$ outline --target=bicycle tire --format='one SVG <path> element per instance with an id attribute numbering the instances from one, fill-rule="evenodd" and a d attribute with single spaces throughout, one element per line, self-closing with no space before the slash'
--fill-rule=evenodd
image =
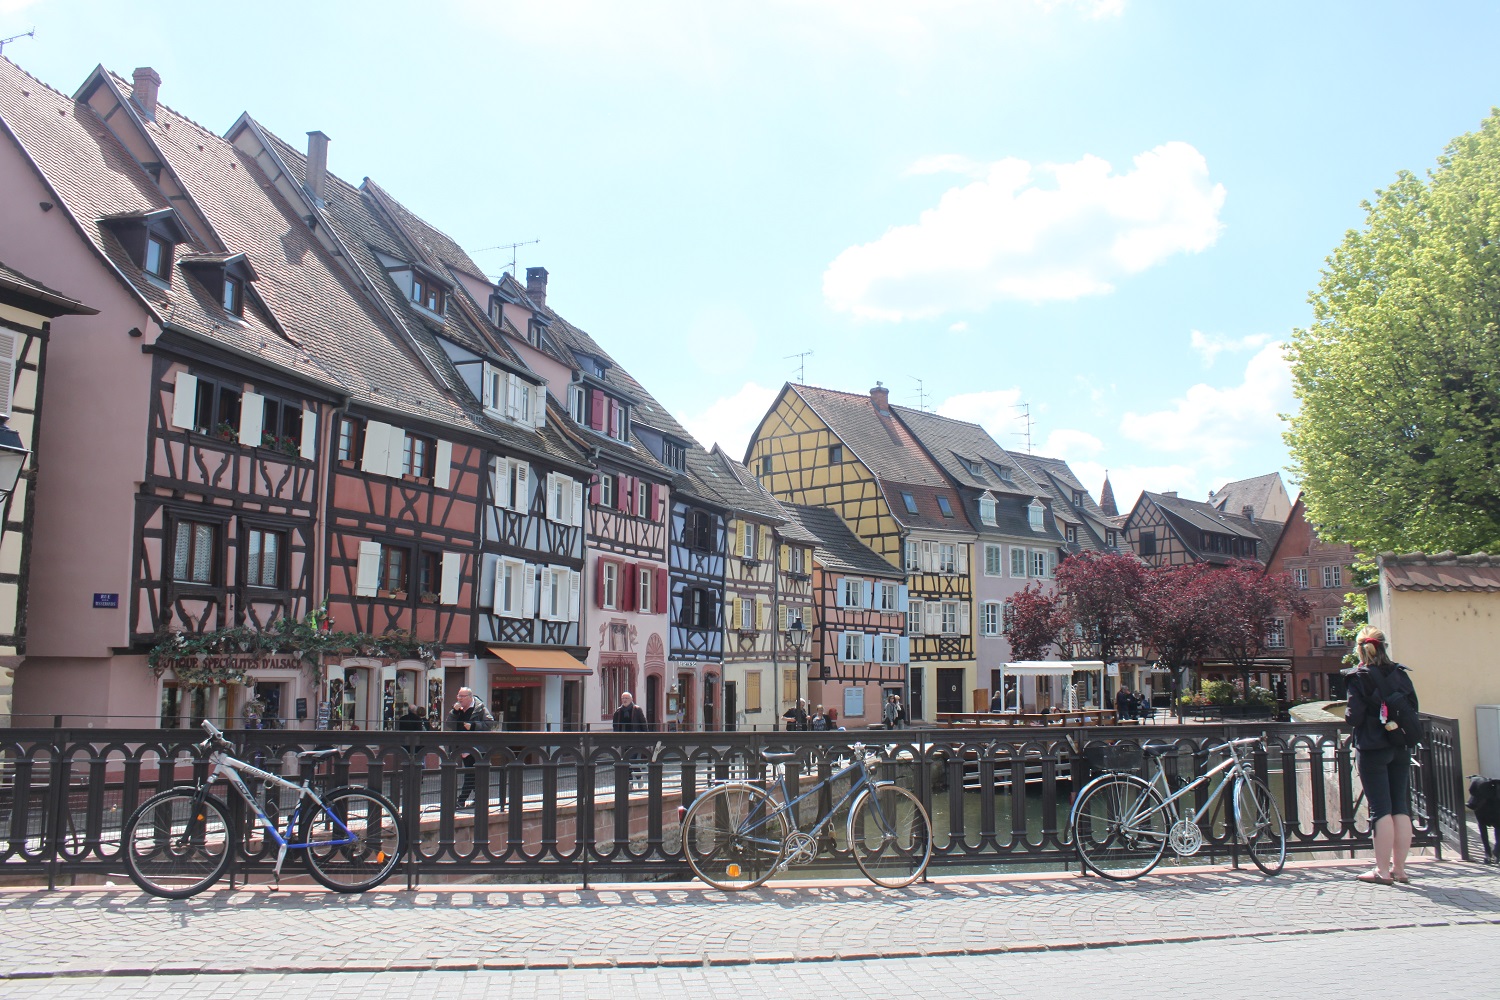
<path id="1" fill-rule="evenodd" d="M 309 873 L 325 887 L 341 893 L 363 892 L 382 884 L 393 872 L 406 851 L 405 834 L 397 808 L 385 795 L 371 788 L 350 786 L 336 789 L 323 796 L 324 807 L 312 809 L 300 822 L 299 836 Z"/>
<path id="2" fill-rule="evenodd" d="M 1246 847 L 1254 865 L 1267 875 L 1275 875 L 1283 869 L 1286 858 L 1286 831 L 1279 807 L 1270 788 L 1258 778 L 1237 778 L 1234 791 L 1235 834 Z"/>
<path id="3" fill-rule="evenodd" d="M 1168 818 L 1159 793 L 1150 783 L 1130 775 L 1116 774 L 1109 778 L 1090 783 L 1073 810 L 1073 832 L 1075 847 L 1082 865 L 1104 878 L 1116 881 L 1129 881 L 1149 873 L 1160 861 L 1167 847 Z M 1146 814 L 1143 828 L 1138 818 L 1142 812 Z M 1132 824 L 1132 829 L 1122 833 L 1125 824 Z"/>
<path id="4" fill-rule="evenodd" d="M 684 856 L 695 875 L 710 886 L 727 891 L 740 891 L 760 885 L 779 869 L 789 832 L 789 824 L 785 813 L 765 791 L 752 784 L 731 783 L 712 787 L 696 798 L 681 821 L 681 839 Z"/>
<path id="5" fill-rule="evenodd" d="M 862 793 L 851 808 L 848 823 L 848 840 L 857 865 L 872 882 L 885 888 L 904 888 L 922 877 L 930 861 L 932 849 L 932 829 L 929 816 L 917 796 L 904 787 L 891 783 L 880 783 Z M 871 850 L 872 841 L 879 839 L 879 846 Z"/>
<path id="6" fill-rule="evenodd" d="M 235 839 L 225 802 L 196 788 L 183 786 L 158 793 L 141 804 L 130 816 L 121 832 L 120 848 L 126 869 L 133 882 L 147 893 L 167 899 L 186 899 L 208 888 L 220 878 L 233 857 Z"/>

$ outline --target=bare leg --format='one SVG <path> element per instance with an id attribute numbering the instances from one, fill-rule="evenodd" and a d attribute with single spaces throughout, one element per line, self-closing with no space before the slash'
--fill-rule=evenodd
<path id="1" fill-rule="evenodd" d="M 1395 840 L 1395 824 L 1392 816 L 1386 815 L 1377 820 L 1374 827 L 1373 835 L 1374 857 L 1376 873 L 1385 880 L 1391 877 L 1393 851 Z M 1410 840 L 1408 822 L 1408 848 Z"/>
<path id="2" fill-rule="evenodd" d="M 1413 838 L 1413 829 L 1410 815 L 1399 814 L 1393 817 L 1393 835 L 1391 876 L 1397 879 L 1406 879 L 1405 866 Z"/>

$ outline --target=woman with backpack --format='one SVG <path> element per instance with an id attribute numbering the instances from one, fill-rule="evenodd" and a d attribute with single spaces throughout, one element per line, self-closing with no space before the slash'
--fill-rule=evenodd
<path id="1" fill-rule="evenodd" d="M 1409 882 L 1405 866 L 1413 837 L 1410 803 L 1410 753 L 1421 735 L 1417 696 L 1406 668 L 1388 658 L 1385 634 L 1369 624 L 1359 631 L 1356 646 L 1359 664 L 1348 672 L 1346 720 L 1354 730 L 1354 743 L 1358 751 L 1358 770 L 1372 819 L 1375 869 L 1356 877 L 1361 881 L 1384 885 Z"/>

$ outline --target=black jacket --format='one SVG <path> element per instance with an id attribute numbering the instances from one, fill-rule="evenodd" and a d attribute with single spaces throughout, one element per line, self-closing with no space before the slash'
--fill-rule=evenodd
<path id="1" fill-rule="evenodd" d="M 629 706 L 620 706 L 613 715 L 613 730 L 617 732 L 646 731 L 648 727 L 646 715 L 639 705 L 633 704 Z"/>
<path id="2" fill-rule="evenodd" d="M 1404 666 L 1393 664 L 1370 667 L 1359 666 L 1348 673 L 1346 720 L 1353 730 L 1355 746 L 1360 750 L 1381 750 L 1390 748 L 1393 744 L 1379 718 L 1379 712 L 1382 701 L 1381 686 L 1382 681 L 1394 691 L 1404 694 L 1414 710 L 1418 709 L 1417 694 Z"/>

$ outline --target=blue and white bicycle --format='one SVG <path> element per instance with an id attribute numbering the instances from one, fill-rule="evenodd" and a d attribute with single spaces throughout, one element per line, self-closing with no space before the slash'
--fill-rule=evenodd
<path id="1" fill-rule="evenodd" d="M 148 894 L 180 900 L 202 892 L 220 878 L 232 859 L 239 839 L 223 800 L 211 794 L 208 787 L 224 778 L 257 816 L 266 838 L 279 846 L 274 870 L 277 881 L 290 851 L 301 852 L 311 876 L 329 889 L 349 893 L 365 891 L 381 884 L 392 874 L 405 852 L 405 838 L 396 806 L 382 793 L 366 787 L 343 786 L 318 796 L 307 781 L 299 785 L 232 756 L 233 746 L 211 722 L 203 721 L 209 738 L 194 746 L 197 754 L 208 754 L 211 775 L 202 785 L 172 788 L 147 799 L 129 818 L 122 831 L 121 850 L 130 878 Z M 282 831 L 246 785 L 242 774 L 297 795 Z M 336 750 L 299 752 L 299 758 L 322 758 Z"/>

